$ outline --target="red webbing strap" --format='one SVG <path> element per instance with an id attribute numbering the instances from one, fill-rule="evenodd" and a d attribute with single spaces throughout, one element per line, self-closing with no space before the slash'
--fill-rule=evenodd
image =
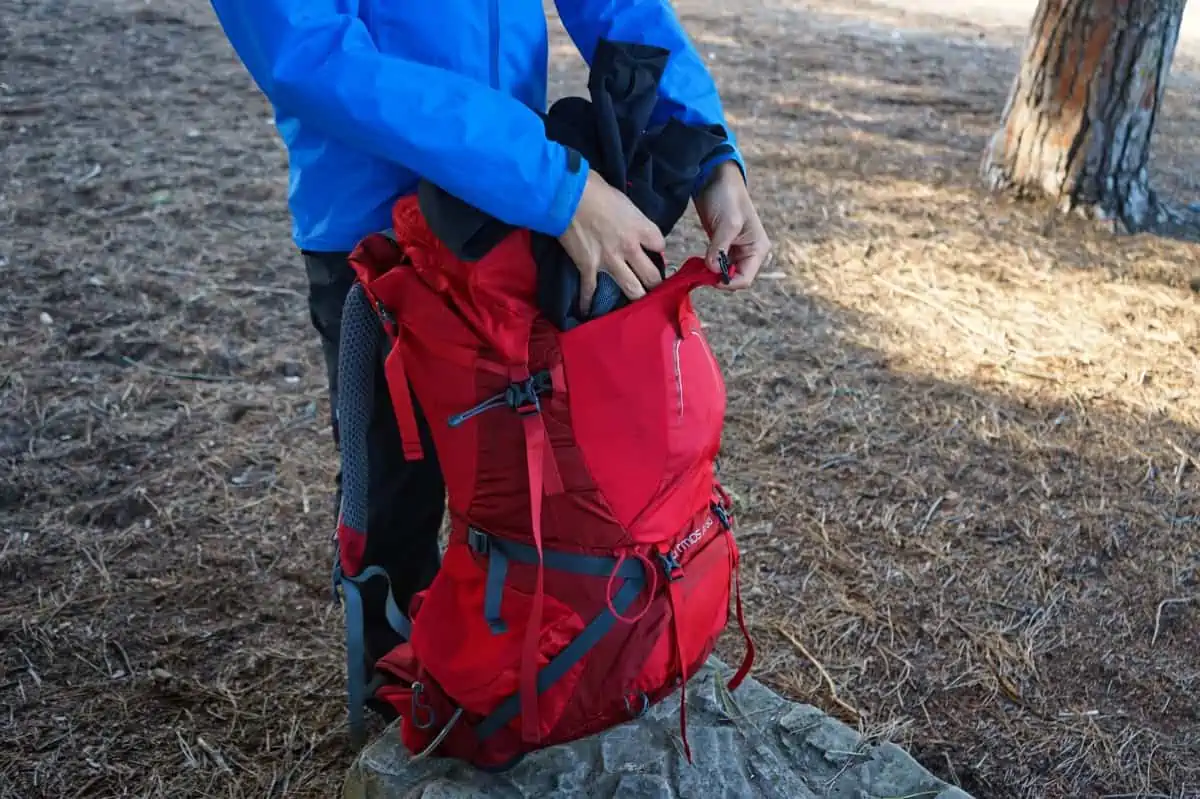
<path id="1" fill-rule="evenodd" d="M 540 419 L 536 422 L 540 428 L 544 443 L 543 450 L 543 469 L 542 484 L 547 495 L 555 495 L 564 493 L 564 489 L 561 476 L 558 470 L 552 447 L 549 444 L 548 437 L 543 423 Z"/>
<path id="2" fill-rule="evenodd" d="M 740 555 L 732 534 L 727 533 L 730 551 L 730 558 L 733 575 L 735 595 L 736 618 L 746 646 L 746 652 L 738 670 L 728 684 L 726 688 L 731 692 L 737 689 L 748 675 L 754 663 L 756 652 L 753 640 L 749 633 L 744 616 L 740 584 Z"/>
<path id="3" fill-rule="evenodd" d="M 678 661 L 681 680 L 680 711 L 680 730 L 684 753 L 688 763 L 692 764 L 692 756 L 687 736 L 687 682 L 690 676 L 687 672 L 687 665 L 683 656 L 682 643 L 680 632 L 680 621 L 677 608 L 676 591 L 677 582 L 668 585 L 667 595 L 672 617 L 671 630 L 674 640 L 676 657 Z"/>
<path id="4" fill-rule="evenodd" d="M 397 337 L 391 350 L 385 360 L 385 372 L 388 388 L 401 438 L 403 453 L 406 461 L 419 461 L 424 457 L 409 386 L 403 361 L 400 338 Z"/>
<path id="5" fill-rule="evenodd" d="M 719 506 L 724 508 L 728 521 L 725 531 L 734 586 L 736 618 L 745 643 L 746 651 L 739 669 L 727 684 L 728 690 L 732 692 L 739 687 L 751 671 L 756 655 L 755 645 L 745 621 L 740 580 L 740 552 L 733 533 L 734 522 L 732 512 L 732 499 L 719 483 L 714 483 L 714 490 Z"/>
<path id="6" fill-rule="evenodd" d="M 537 658 L 544 607 L 544 557 L 542 535 L 542 503 L 544 495 L 562 493 L 564 489 L 551 446 L 543 415 L 539 413 L 527 413 L 522 420 L 526 449 L 529 491 L 531 532 L 537 559 L 534 595 L 523 648 L 519 684 L 523 740 L 534 744 L 541 742 L 540 725 Z M 552 402 L 565 402 L 565 375 L 560 362 L 550 368 L 553 392 Z M 528 368 L 515 367 L 510 370 L 509 379 L 518 383 L 530 378 Z"/>
<path id="7" fill-rule="evenodd" d="M 520 687 L 522 726 L 522 739 L 535 744 L 540 741 L 540 726 L 537 683 L 537 658 L 544 601 L 544 576 L 541 516 L 547 445 L 544 423 L 539 414 L 528 414 L 523 419 L 529 487 L 531 531 L 537 558 L 535 590 L 523 648 L 521 668 L 519 679 Z"/>
<path id="8" fill-rule="evenodd" d="M 543 476 L 543 483 L 546 494 L 551 496 L 564 493 L 564 487 L 554 454 L 543 420 L 541 424 L 546 443 L 544 450 L 545 469 Z M 566 391 L 565 374 L 561 361 L 548 369 L 551 375 L 552 385 L 551 402 L 566 404 Z"/>
<path id="9" fill-rule="evenodd" d="M 560 360 L 548 369 L 551 375 L 554 401 L 565 403 L 567 388 L 566 389 L 565 370 L 563 365 Z"/>

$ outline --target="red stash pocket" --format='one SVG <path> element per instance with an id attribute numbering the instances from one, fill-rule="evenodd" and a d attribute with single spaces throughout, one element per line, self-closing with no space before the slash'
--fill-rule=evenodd
<path id="1" fill-rule="evenodd" d="M 484 618 L 487 560 L 478 563 L 466 545 L 452 544 L 448 549 L 439 572 L 422 603 L 419 616 L 414 620 L 412 644 L 419 661 L 450 699 L 469 713 L 485 716 L 518 690 L 523 644 L 533 601 L 532 595 L 514 589 L 506 580 L 501 603 L 501 616 L 507 628 L 504 633 L 494 634 Z M 537 656 L 537 669 L 544 667 L 584 629 L 584 620 L 561 601 L 546 593 Z M 539 697 L 540 734 L 549 735 L 573 694 L 583 663 L 575 664 L 564 676 Z M 520 725 L 519 716 L 512 724 Z"/>
<path id="2" fill-rule="evenodd" d="M 680 510 L 695 507 L 696 499 L 686 485 L 711 479 L 711 463 L 719 448 L 725 410 L 725 386 L 717 363 L 707 344 L 687 292 L 666 285 L 616 312 L 576 327 L 560 337 L 573 432 L 593 479 L 621 524 L 630 528 L 634 540 L 661 540 L 661 535 L 650 530 Z M 678 496 L 680 506 L 663 515 L 655 506 L 664 490 Z M 694 480 L 699 470 L 708 472 L 702 481 Z"/>
<path id="3" fill-rule="evenodd" d="M 579 449 L 583 454 L 590 474 L 622 526 L 628 526 L 654 497 L 663 475 L 667 454 L 667 431 L 662 423 L 667 412 L 665 387 L 669 378 L 667 358 L 675 336 L 667 306 L 653 294 L 608 315 L 583 324 L 560 336 L 572 427 Z"/>
<path id="4" fill-rule="evenodd" d="M 681 647 L 688 674 L 693 674 L 711 653 L 728 620 L 732 574 L 729 536 L 718 527 L 710 540 L 701 542 L 698 550 L 685 562 L 683 578 L 669 585 L 675 595 L 673 604 L 679 616 L 678 624 L 681 640 Z"/>

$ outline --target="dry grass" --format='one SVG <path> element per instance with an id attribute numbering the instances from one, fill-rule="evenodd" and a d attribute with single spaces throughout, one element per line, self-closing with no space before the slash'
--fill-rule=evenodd
<path id="1" fill-rule="evenodd" d="M 678 5 L 722 81 L 780 257 L 752 296 L 705 300 L 708 323 L 727 372 L 732 399 L 723 472 L 740 499 L 751 617 L 764 651 L 759 673 L 777 688 L 908 746 L 931 769 L 983 797 L 1183 796 L 1200 788 L 1200 450 L 1196 305 L 1185 283 L 1198 270 L 1195 244 L 1110 235 L 1036 207 L 981 197 L 973 173 L 1004 99 L 1019 35 L 835 1 L 722 7 L 720 0 L 686 0 Z M 0 586 L 0 796 L 331 796 L 345 766 L 339 615 L 326 594 L 333 452 L 327 437 L 322 365 L 305 313 L 302 269 L 287 240 L 284 163 L 264 107 L 199 0 L 0 3 L 10 38 L 0 42 L 0 255 L 8 282 L 0 307 Z M 1200 196 L 1194 67 L 1183 52 L 1159 131 L 1155 181 L 1185 203 Z M 557 91 L 580 89 L 581 71 L 557 55 Z M 699 246 L 693 225 L 680 233 L 676 252 Z"/>

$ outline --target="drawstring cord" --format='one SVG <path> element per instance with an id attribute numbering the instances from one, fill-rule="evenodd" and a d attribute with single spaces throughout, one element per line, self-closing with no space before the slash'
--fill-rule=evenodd
<path id="1" fill-rule="evenodd" d="M 605 594 L 606 604 L 609 611 L 616 619 L 627 624 L 634 624 L 641 620 L 648 612 L 651 606 L 658 587 L 658 568 L 649 558 L 640 552 L 635 553 L 634 557 L 641 561 L 652 576 L 649 595 L 647 600 L 638 614 L 632 617 L 627 617 L 618 612 L 613 603 L 613 590 L 615 581 L 622 565 L 628 557 L 628 553 L 622 552 L 618 557 L 617 561 L 609 577 Z"/>

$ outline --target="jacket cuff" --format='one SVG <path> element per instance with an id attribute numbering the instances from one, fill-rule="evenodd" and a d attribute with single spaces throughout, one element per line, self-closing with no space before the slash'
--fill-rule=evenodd
<path id="1" fill-rule="evenodd" d="M 545 222 L 541 232 L 557 238 L 565 232 L 573 219 L 585 189 L 590 171 L 590 163 L 577 151 L 568 147 L 563 147 L 565 163 L 559 180 L 546 212 Z"/>
<path id="2" fill-rule="evenodd" d="M 742 175 L 744 181 L 747 181 L 747 174 L 745 164 L 741 154 L 734 144 L 726 143 L 716 149 L 702 164 L 693 189 L 693 197 L 701 193 L 710 182 L 717 167 L 724 163 L 731 161 L 735 163 Z"/>

